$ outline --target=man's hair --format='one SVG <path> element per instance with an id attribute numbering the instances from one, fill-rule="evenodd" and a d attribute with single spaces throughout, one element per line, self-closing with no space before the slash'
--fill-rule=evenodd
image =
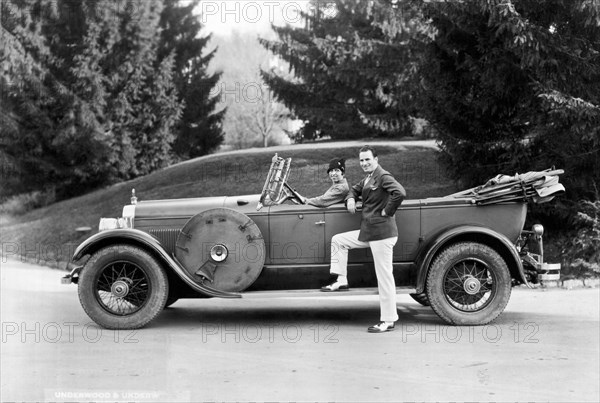
<path id="1" fill-rule="evenodd" d="M 377 157 L 377 154 L 375 150 L 372 146 L 368 145 L 364 145 L 359 151 L 359 153 L 370 151 L 372 152 L 373 157 Z"/>

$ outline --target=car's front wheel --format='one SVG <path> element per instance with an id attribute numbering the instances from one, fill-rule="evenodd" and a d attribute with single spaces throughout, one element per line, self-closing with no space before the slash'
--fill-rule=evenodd
<path id="1" fill-rule="evenodd" d="M 483 325 L 489 323 L 502 313 L 508 302 L 511 292 L 511 276 L 505 261 L 495 250 L 486 245 L 474 242 L 462 242 L 447 247 L 435 258 L 430 268 L 426 285 L 428 299 L 435 313 L 448 323 L 459 325 Z"/>
<path id="2" fill-rule="evenodd" d="M 82 271 L 78 284 L 78 290 L 80 301 L 85 311 L 92 320 L 101 326 L 110 329 L 134 329 L 142 327 L 155 318 L 164 308 L 168 294 L 168 282 L 166 274 L 159 263 L 146 251 L 138 247 L 127 245 L 114 245 L 100 249 L 91 256 Z"/>

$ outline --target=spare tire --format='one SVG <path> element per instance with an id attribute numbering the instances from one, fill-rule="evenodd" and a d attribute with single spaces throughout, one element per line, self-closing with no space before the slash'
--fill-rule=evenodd
<path id="1" fill-rule="evenodd" d="M 202 212 L 192 217 L 185 225 L 178 235 L 175 255 L 191 277 L 221 291 L 236 292 L 242 291 L 250 286 L 259 276 L 263 268 L 265 257 L 265 244 L 260 230 L 253 220 L 241 213 L 227 208 L 217 208 Z"/>

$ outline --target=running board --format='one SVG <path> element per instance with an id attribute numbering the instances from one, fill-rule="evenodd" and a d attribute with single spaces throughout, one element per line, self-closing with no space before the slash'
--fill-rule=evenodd
<path id="1" fill-rule="evenodd" d="M 371 287 L 367 288 L 352 288 L 347 291 L 325 292 L 313 289 L 291 290 L 256 291 L 242 292 L 241 297 L 245 299 L 280 298 L 303 298 L 310 297 L 314 298 L 335 297 L 344 297 L 359 296 L 378 295 L 378 291 L 377 287 Z M 396 294 L 407 294 L 416 293 L 416 289 L 412 287 L 396 287 Z"/>

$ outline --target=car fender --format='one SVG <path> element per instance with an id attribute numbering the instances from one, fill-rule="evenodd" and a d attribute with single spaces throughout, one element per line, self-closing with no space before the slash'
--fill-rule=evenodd
<path id="1" fill-rule="evenodd" d="M 445 246 L 456 242 L 467 241 L 472 241 L 486 244 L 496 250 L 505 260 L 513 278 L 517 278 L 530 288 L 533 288 L 526 279 L 522 262 L 518 252 L 513 243 L 504 235 L 486 227 L 474 225 L 462 225 L 443 229 L 431 238 L 420 247 L 415 260 L 415 265 L 417 272 L 416 293 L 424 292 L 428 272 L 429 268 L 435 257 Z"/>
<path id="2" fill-rule="evenodd" d="M 139 246 L 145 249 L 160 261 L 164 267 L 170 269 L 188 285 L 194 290 L 206 296 L 212 297 L 231 298 L 241 298 L 241 294 L 218 290 L 204 284 L 198 283 L 191 278 L 176 259 L 175 257 L 170 255 L 156 238 L 145 232 L 135 229 L 113 229 L 99 232 L 87 239 L 77 247 L 72 258 L 72 263 L 81 259 L 86 255 L 91 254 L 103 247 L 120 243 Z"/>

